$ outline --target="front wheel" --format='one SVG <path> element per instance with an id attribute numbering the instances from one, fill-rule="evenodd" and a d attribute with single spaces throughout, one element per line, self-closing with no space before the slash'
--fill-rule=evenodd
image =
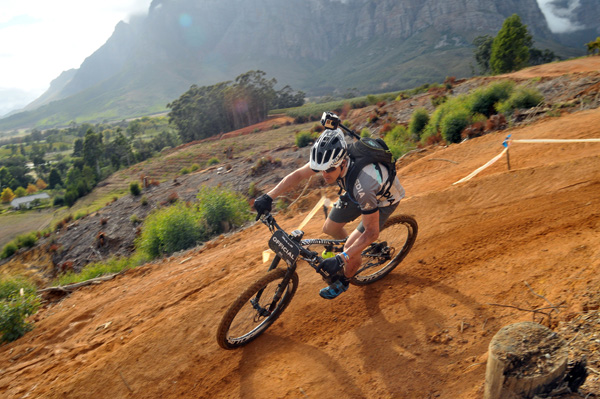
<path id="1" fill-rule="evenodd" d="M 289 304 L 297 289 L 299 280 L 298 276 L 295 270 L 286 283 L 285 278 L 287 270 L 283 269 L 273 269 L 246 289 L 229 308 L 222 319 L 217 332 L 217 342 L 223 349 L 234 349 L 245 345 L 259 336 L 276 320 Z"/>
<path id="2" fill-rule="evenodd" d="M 406 256 L 411 249 L 417 237 L 418 227 L 416 220 L 412 217 L 407 215 L 397 215 L 389 218 L 384 225 L 380 232 L 378 240 L 372 244 L 361 253 L 362 264 L 355 276 L 351 279 L 351 283 L 355 285 L 366 285 L 372 283 L 381 279 L 391 272 Z"/>

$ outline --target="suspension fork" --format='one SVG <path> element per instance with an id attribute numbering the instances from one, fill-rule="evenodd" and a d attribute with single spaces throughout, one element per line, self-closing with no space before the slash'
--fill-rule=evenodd
<path id="1" fill-rule="evenodd" d="M 295 263 L 288 268 L 284 277 L 278 287 L 272 301 L 266 309 L 259 306 L 260 299 L 264 290 L 264 288 L 258 291 L 254 299 L 251 301 L 255 309 L 259 311 L 262 316 L 269 316 L 272 311 L 274 310 L 282 296 L 284 291 L 287 287 L 292 276 L 295 271 L 297 263 Z M 275 269 L 279 263 L 281 259 L 280 257 L 276 255 L 271 264 L 268 271 Z"/>

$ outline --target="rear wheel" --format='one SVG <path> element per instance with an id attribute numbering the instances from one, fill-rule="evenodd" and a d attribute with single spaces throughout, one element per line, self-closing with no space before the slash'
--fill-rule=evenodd
<path id="1" fill-rule="evenodd" d="M 361 255 L 363 260 L 358 272 L 351 280 L 351 283 L 355 285 L 366 285 L 372 283 L 381 279 L 389 273 L 404 259 L 411 249 L 417 237 L 418 227 L 416 220 L 412 217 L 407 215 L 397 215 L 389 218 L 380 232 L 378 240 L 365 249 Z"/>
<path id="2" fill-rule="evenodd" d="M 219 326 L 217 333 L 218 344 L 225 349 L 234 349 L 247 344 L 259 336 L 276 320 L 289 304 L 297 289 L 299 280 L 296 272 L 293 273 L 287 284 L 283 284 L 287 269 L 273 269 L 246 289 L 228 309 Z"/>

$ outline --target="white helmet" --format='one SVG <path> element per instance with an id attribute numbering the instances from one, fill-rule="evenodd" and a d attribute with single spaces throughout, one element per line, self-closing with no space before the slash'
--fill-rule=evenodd
<path id="1" fill-rule="evenodd" d="M 332 130 L 329 129 L 324 131 L 313 145 L 310 155 L 310 168 L 314 171 L 324 171 L 339 166 L 345 158 L 347 151 L 347 145 L 342 131 L 338 129 Z"/>

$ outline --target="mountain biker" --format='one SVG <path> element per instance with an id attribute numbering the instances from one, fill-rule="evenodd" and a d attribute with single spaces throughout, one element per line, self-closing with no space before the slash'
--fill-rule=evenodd
<path id="1" fill-rule="evenodd" d="M 382 194 L 381 190 L 388 180 L 388 169 L 382 164 L 369 163 L 361 169 L 352 187 L 347 187 L 346 183 L 355 165 L 354 159 L 348 155 L 348 146 L 340 128 L 324 130 L 312 147 L 309 162 L 286 176 L 271 190 L 257 198 L 254 204 L 259 216 L 271 211 L 273 200 L 313 175 L 320 173 L 327 184 L 337 183 L 345 192 L 335 203 L 323 226 L 323 232 L 337 239 L 348 238 L 344 246 L 344 252 L 333 257 L 324 260 L 318 267 L 331 276 L 328 280 L 329 286 L 320 290 L 320 296 L 326 299 L 333 299 L 348 289 L 350 280 L 361 265 L 361 252 L 377 239 L 381 228 L 385 222 L 398 206 L 400 200 L 405 197 L 405 192 L 397 177 L 394 178 L 388 191 Z M 361 222 L 349 237 L 345 228 L 346 224 L 356 219 L 361 214 Z"/>

